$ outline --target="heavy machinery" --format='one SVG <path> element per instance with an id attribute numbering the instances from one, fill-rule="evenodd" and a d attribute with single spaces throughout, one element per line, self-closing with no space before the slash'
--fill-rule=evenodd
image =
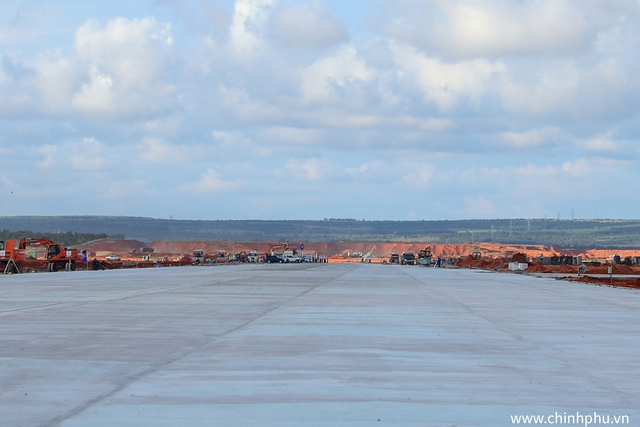
<path id="1" fill-rule="evenodd" d="M 286 251 L 287 251 L 289 247 L 289 243 L 285 243 L 281 243 L 273 245 L 266 254 L 267 255 L 281 255 Z"/>
<path id="2" fill-rule="evenodd" d="M 204 250 L 200 249 L 196 249 L 193 253 L 192 262 L 194 265 L 198 265 L 203 264 L 205 260 L 204 255 Z"/>
<path id="3" fill-rule="evenodd" d="M 247 255 L 246 259 L 248 263 L 257 263 L 259 259 L 259 255 L 257 251 L 255 250 L 251 250 Z"/>
<path id="4" fill-rule="evenodd" d="M 415 254 L 412 252 L 404 252 L 402 253 L 401 264 L 404 265 L 415 265 Z"/>
<path id="5" fill-rule="evenodd" d="M 42 246 L 46 247 L 46 259 L 48 263 L 47 271 L 52 272 L 62 269 L 66 271 L 75 271 L 76 267 L 76 262 L 81 262 L 83 259 L 82 253 L 76 249 L 68 249 L 63 247 L 62 244 L 54 242 L 45 238 L 22 238 L 18 245 L 18 249 L 25 251 L 27 247 Z"/>
<path id="6" fill-rule="evenodd" d="M 389 256 L 389 263 L 394 264 L 399 264 L 399 255 L 396 253 L 391 253 Z"/>
<path id="7" fill-rule="evenodd" d="M 272 246 L 266 253 L 263 261 L 267 263 L 284 263 L 284 253 L 289 249 L 289 242 L 286 243 L 279 243 Z"/>
<path id="8" fill-rule="evenodd" d="M 19 264 L 26 260 L 26 252 L 24 248 L 22 249 L 19 248 L 19 241 L 13 239 L 5 241 L 0 241 L 0 267 L 4 273 L 19 273 L 20 271 Z"/>
<path id="9" fill-rule="evenodd" d="M 418 254 L 417 263 L 418 265 L 429 266 L 431 265 L 431 261 L 432 255 L 431 248 L 432 247 L 428 246 L 424 249 L 420 250 Z"/>

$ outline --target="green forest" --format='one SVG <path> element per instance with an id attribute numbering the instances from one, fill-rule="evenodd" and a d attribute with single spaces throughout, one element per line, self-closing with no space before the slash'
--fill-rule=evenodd
<path id="1" fill-rule="evenodd" d="M 329 218 L 321 220 L 184 220 L 132 217 L 92 216 L 14 216 L 0 218 L 0 227 L 3 231 L 2 239 L 25 237 L 45 237 L 71 245 L 106 237 L 136 239 L 145 242 L 161 240 L 203 241 L 207 240 L 248 241 L 370 241 L 374 242 L 395 241 L 440 243 L 485 242 L 495 242 L 517 244 L 537 244 L 581 248 L 640 248 L 640 220 L 613 220 L 497 219 L 421 221 L 372 221 L 338 218 Z"/>

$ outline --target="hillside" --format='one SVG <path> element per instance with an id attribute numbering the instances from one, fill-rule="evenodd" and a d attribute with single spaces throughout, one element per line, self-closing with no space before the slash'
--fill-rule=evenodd
<path id="1" fill-rule="evenodd" d="M 369 221 L 349 219 L 302 220 L 177 220 L 136 217 L 84 216 L 21 216 L 17 217 L 0 217 L 0 229 L 9 231 L 26 230 L 55 233 L 60 232 L 105 234 L 113 238 L 135 239 L 144 242 L 167 240 L 194 241 L 219 240 L 242 242 L 271 241 L 328 242 L 350 241 L 367 242 L 429 242 L 433 243 L 496 242 L 507 244 L 528 244 L 583 248 L 640 248 L 640 220 L 560 220 L 538 219 L 509 219 L 434 221 Z"/>

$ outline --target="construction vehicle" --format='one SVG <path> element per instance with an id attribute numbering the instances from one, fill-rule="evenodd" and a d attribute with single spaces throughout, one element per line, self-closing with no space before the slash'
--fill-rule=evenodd
<path id="1" fill-rule="evenodd" d="M 76 271 L 76 262 L 82 262 L 83 258 L 81 251 L 74 249 L 68 249 L 63 247 L 62 244 L 54 242 L 45 238 L 22 238 L 19 243 L 18 249 L 22 250 L 26 250 L 27 247 L 40 246 L 46 247 L 46 258 L 48 262 L 48 272 L 54 272 L 63 269 L 66 271 Z"/>
<path id="2" fill-rule="evenodd" d="M 13 239 L 5 241 L 0 241 L 0 266 L 5 274 L 10 273 L 20 273 L 19 264 L 26 260 L 26 251 L 19 248 L 19 241 Z"/>
<path id="3" fill-rule="evenodd" d="M 402 253 L 401 264 L 404 265 L 415 265 L 415 254 L 412 252 L 404 252 Z"/>
<path id="4" fill-rule="evenodd" d="M 394 264 L 399 264 L 399 255 L 396 253 L 391 253 L 389 256 L 389 263 Z"/>
<path id="5" fill-rule="evenodd" d="M 193 253 L 192 261 L 193 265 L 198 265 L 203 264 L 205 260 L 204 255 L 204 250 L 200 249 L 196 249 Z"/>
<path id="6" fill-rule="evenodd" d="M 428 246 L 426 248 L 419 251 L 418 256 L 417 263 L 418 265 L 429 266 L 431 265 L 431 261 L 432 255 L 431 248 L 432 247 Z"/>
<path id="7" fill-rule="evenodd" d="M 281 256 L 284 252 L 288 250 L 289 246 L 289 245 L 288 241 L 287 243 L 281 243 L 273 245 L 266 254 L 267 255 L 274 255 Z"/>
<path id="8" fill-rule="evenodd" d="M 259 259 L 259 256 L 258 251 L 254 250 L 251 250 L 247 255 L 246 259 L 248 263 L 257 263 Z"/>

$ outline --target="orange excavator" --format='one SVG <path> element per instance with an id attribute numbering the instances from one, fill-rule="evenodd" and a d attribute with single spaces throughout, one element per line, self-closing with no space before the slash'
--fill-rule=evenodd
<path id="1" fill-rule="evenodd" d="M 272 246 L 266 254 L 267 255 L 282 255 L 284 251 L 288 250 L 289 246 L 289 245 L 288 241 L 287 243 L 283 243 L 277 244 Z"/>
<path id="2" fill-rule="evenodd" d="M 271 247 L 266 253 L 264 258 L 264 262 L 269 263 L 284 263 L 284 252 L 288 250 L 289 246 L 289 243 L 279 243 L 281 244 L 276 244 Z"/>
<path id="3" fill-rule="evenodd" d="M 76 267 L 76 262 L 81 262 L 83 259 L 82 253 L 76 249 L 68 249 L 63 247 L 62 244 L 54 242 L 45 238 L 23 238 L 19 241 L 18 248 L 19 251 L 23 251 L 22 254 L 26 253 L 26 247 L 41 246 L 46 247 L 46 258 L 48 262 L 48 271 L 53 272 L 63 269 L 66 271 L 75 271 Z"/>

